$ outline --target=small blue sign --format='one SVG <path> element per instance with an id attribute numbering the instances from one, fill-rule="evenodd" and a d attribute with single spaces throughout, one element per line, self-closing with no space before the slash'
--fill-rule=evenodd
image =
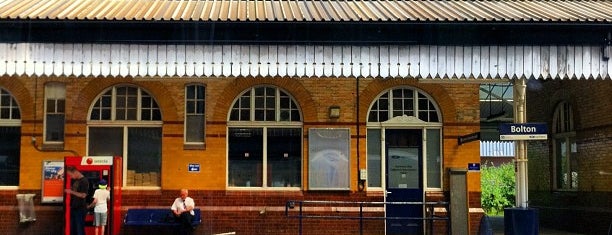
<path id="1" fill-rule="evenodd" d="M 504 123 L 499 126 L 500 140 L 547 140 L 547 125 L 544 123 Z"/>
<path id="2" fill-rule="evenodd" d="M 198 163 L 189 163 L 188 166 L 188 171 L 191 172 L 200 172 L 200 164 Z"/>
<path id="3" fill-rule="evenodd" d="M 480 163 L 468 163 L 468 171 L 480 171 Z"/>

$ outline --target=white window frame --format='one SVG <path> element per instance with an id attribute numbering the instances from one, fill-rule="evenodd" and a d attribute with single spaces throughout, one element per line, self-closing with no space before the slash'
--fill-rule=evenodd
<path id="1" fill-rule="evenodd" d="M 19 111 L 19 119 L 13 119 L 11 114 L 9 114 L 9 118 L 7 119 L 0 118 L 0 126 L 11 127 L 20 127 L 22 124 L 21 118 L 22 114 L 20 106 L 12 93 L 5 89 L 1 87 L 0 88 L 1 93 L 5 93 L 8 94 L 11 99 L 11 101 L 15 101 L 16 107 Z M 14 185 L 0 186 L 0 190 L 14 190 L 19 189 L 19 183 L 16 184 L 18 185 Z M 12 113 L 12 102 L 11 102 L 10 106 L 9 106 Z M 18 171 L 21 171 L 20 167 Z M 21 158 L 21 154 L 19 157 Z"/>
<path id="2" fill-rule="evenodd" d="M 373 106 L 381 97 L 396 89 L 409 89 L 413 90 L 414 114 L 418 115 L 418 94 L 424 95 L 433 105 L 438 116 L 438 122 L 427 122 L 419 119 L 418 116 L 404 116 L 393 117 L 392 100 L 393 96 L 389 101 L 389 119 L 382 122 L 367 122 L 366 129 L 380 129 L 381 138 L 384 139 L 386 129 L 420 129 L 422 132 L 422 149 L 423 159 L 422 163 L 423 175 L 423 187 L 424 191 L 443 191 L 444 185 L 444 170 L 443 165 L 444 159 L 443 142 L 444 144 L 443 133 L 443 124 L 442 117 L 439 106 L 431 96 L 418 88 L 405 86 L 391 88 L 383 91 L 372 101 L 368 110 L 366 120 L 368 120 Z M 438 129 L 440 132 L 440 176 L 440 187 L 427 187 L 428 180 L 427 163 L 429 159 L 427 157 L 427 129 Z M 385 142 L 381 140 L 381 157 L 380 162 L 381 167 L 380 171 L 381 175 L 381 187 L 367 187 L 367 191 L 379 192 L 385 190 L 386 186 L 386 180 L 384 175 L 386 174 L 386 157 Z M 367 160 L 367 145 L 366 145 L 366 158 Z M 366 170 L 367 166 L 368 161 L 366 160 Z M 366 143 L 368 137 L 366 135 Z"/>
<path id="3" fill-rule="evenodd" d="M 300 191 L 304 186 L 304 174 L 303 169 L 304 161 L 303 156 L 300 156 L 301 162 L 300 167 L 301 171 L 299 172 L 301 180 L 300 187 L 274 187 L 266 185 L 268 172 L 267 171 L 267 128 L 300 128 L 303 134 L 303 118 L 300 107 L 294 97 L 288 92 L 278 87 L 270 85 L 266 85 L 262 86 L 253 86 L 240 93 L 232 102 L 227 115 L 228 121 L 226 132 L 228 134 L 230 128 L 263 128 L 263 140 L 262 179 L 262 187 L 250 187 L 230 186 L 229 181 L 229 138 L 227 138 L 227 146 L 226 157 L 227 161 L 226 168 L 226 188 L 233 190 L 265 190 L 288 191 Z M 255 88 L 275 88 L 275 121 L 255 121 Z M 236 121 L 230 120 L 232 110 L 236 102 L 248 91 L 251 91 L 250 96 L 250 121 Z M 300 121 L 280 121 L 280 93 L 281 91 L 288 95 L 291 101 L 296 105 Z M 302 149 L 304 149 L 303 142 L 302 140 Z"/>
<path id="4" fill-rule="evenodd" d="M 43 144 L 50 144 L 54 145 L 59 144 L 63 144 L 65 139 L 65 132 L 63 136 L 61 141 L 55 141 L 47 140 L 47 129 L 49 125 L 47 121 L 47 116 L 51 114 L 58 115 L 64 115 L 64 123 L 62 124 L 62 128 L 65 131 L 66 105 L 66 88 L 65 84 L 56 82 L 53 82 L 45 84 L 44 113 L 44 118 L 43 122 L 44 122 L 43 140 Z M 57 102 L 60 98 L 64 98 L 64 112 L 61 113 L 57 112 Z M 48 104 L 47 100 L 53 99 L 55 103 L 55 108 L 56 108 L 55 112 L 51 113 L 48 112 Z M 51 91 L 51 89 L 62 89 L 58 90 Z M 52 95 L 52 93 L 54 97 L 49 97 Z"/>
<path id="5" fill-rule="evenodd" d="M 574 121 L 573 108 L 567 101 L 563 101 L 556 105 L 553 117 L 553 129 L 552 133 L 553 145 L 553 185 L 555 190 L 562 191 L 574 191 L 578 190 L 579 184 L 579 175 L 576 175 L 577 184 L 573 185 L 574 176 L 572 174 L 572 153 L 577 154 L 577 146 L 575 141 L 576 135 Z M 557 144 L 562 140 L 567 143 L 565 150 L 568 158 L 565 167 L 567 176 L 570 177 L 567 185 L 558 185 L 558 176 L 557 167 L 558 163 L 557 160 L 559 153 L 557 149 Z"/>
<path id="6" fill-rule="evenodd" d="M 151 93 L 138 86 L 123 84 L 117 84 L 100 92 L 90 105 L 87 118 L 87 126 L 86 151 L 89 156 L 89 128 L 104 127 L 121 127 L 123 130 L 123 135 L 122 156 L 124 164 L 123 165 L 123 171 L 126 175 L 128 168 L 128 148 L 127 150 L 128 142 L 128 128 L 133 127 L 148 127 L 163 128 L 163 117 L 161 117 L 161 107 L 159 107 L 159 103 Z M 138 89 L 137 96 L 137 120 L 116 120 L 116 87 L 133 87 Z M 106 93 L 112 89 L 111 98 L 111 120 L 91 120 L 91 113 L 95 107 L 96 102 Z M 158 104 L 158 108 L 160 112 L 160 120 L 141 120 L 141 114 L 142 108 L 141 104 L 142 92 L 144 92 L 152 98 L 154 102 Z M 160 180 L 160 185 L 156 186 L 126 186 L 127 179 L 124 176 L 122 184 L 124 189 L 151 190 L 157 190 L 161 189 L 161 179 Z M 160 178 L 161 178 L 161 163 L 159 168 Z M 102 116 L 100 112 L 100 117 Z"/>
<path id="7" fill-rule="evenodd" d="M 185 84 L 184 103 L 185 101 L 184 108 L 185 106 L 184 115 L 184 144 L 190 146 L 202 146 L 205 144 L 206 140 L 206 89 L 207 87 L 203 84 Z M 202 115 L 203 123 L 202 130 L 203 136 L 201 141 L 187 141 L 188 135 L 187 130 L 189 129 L 189 125 L 188 118 L 189 115 L 198 116 Z M 202 114 L 192 113 L 188 113 L 187 108 L 188 101 L 193 101 L 195 102 L 202 101 L 204 106 Z M 201 100 L 197 99 L 197 94 L 196 97 L 191 99 L 187 97 L 188 90 L 194 86 L 198 87 L 202 87 L 204 91 L 203 99 Z"/>

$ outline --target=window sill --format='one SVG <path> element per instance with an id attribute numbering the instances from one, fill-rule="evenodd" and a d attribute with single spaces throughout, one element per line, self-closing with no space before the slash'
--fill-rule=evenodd
<path id="1" fill-rule="evenodd" d="M 64 144 L 63 142 L 61 143 L 43 143 L 41 147 L 42 150 L 64 150 Z"/>
<path id="2" fill-rule="evenodd" d="M 261 188 L 251 188 L 247 189 L 239 188 L 229 188 L 225 192 L 226 195 L 243 195 L 246 193 L 249 195 L 259 195 L 272 196 L 276 195 L 283 196 L 303 196 L 303 191 L 302 191 L 298 188 L 286 188 L 288 189 L 272 188 L 267 189 Z"/>
<path id="3" fill-rule="evenodd" d="M 193 144 L 189 143 L 191 144 L 184 144 L 183 147 L 184 150 L 205 150 L 206 148 L 206 144 L 204 143 L 199 143 Z"/>

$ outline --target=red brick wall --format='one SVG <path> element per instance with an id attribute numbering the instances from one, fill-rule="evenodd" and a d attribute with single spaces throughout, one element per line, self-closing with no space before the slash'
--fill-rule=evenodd
<path id="1" fill-rule="evenodd" d="M 612 99 L 610 95 L 612 91 L 612 82 L 601 80 L 566 80 L 562 81 L 539 81 L 540 89 L 530 89 L 527 93 L 527 113 L 529 122 L 546 122 L 552 131 L 552 121 L 555 108 L 562 100 L 572 105 L 576 135 L 578 167 L 578 191 L 560 191 L 553 188 L 555 178 L 553 174 L 554 163 L 553 158 L 553 141 L 528 141 L 529 187 L 531 205 L 540 209 L 540 223 L 544 225 L 572 231 L 590 234 L 605 234 L 612 219 L 612 186 L 612 177 L 605 172 L 612 173 Z"/>
<path id="2" fill-rule="evenodd" d="M 477 141 L 458 146 L 456 137 L 479 131 L 479 113 L 478 84 L 422 83 L 414 79 L 384 79 L 360 78 L 358 83 L 354 78 L 329 78 L 319 79 L 297 78 L 149 78 L 38 77 L 4 77 L 0 78 L 0 86 L 10 92 L 19 103 L 22 114 L 21 162 L 19 192 L 30 192 L 40 195 L 42 160 L 61 160 L 72 152 L 39 152 L 31 144 L 31 136 L 37 137 L 39 146 L 42 142 L 43 120 L 44 84 L 48 82 L 63 82 L 67 90 L 65 139 L 64 148 L 80 155 L 86 155 L 87 117 L 90 106 L 97 96 L 106 89 L 116 84 L 131 84 L 139 86 L 151 94 L 161 107 L 163 122 L 161 190 L 124 190 L 124 211 L 131 207 L 166 207 L 175 195 L 175 190 L 185 187 L 189 188 L 202 204 L 207 219 L 200 230 L 204 234 L 236 230 L 247 233 L 264 231 L 262 225 L 278 228 L 282 231 L 297 231 L 297 222 L 285 218 L 281 209 L 287 200 L 298 199 L 307 200 L 382 201 L 382 196 L 367 196 L 358 189 L 356 171 L 366 167 L 366 134 L 365 121 L 370 104 L 385 90 L 400 86 L 409 86 L 417 88 L 430 95 L 440 108 L 443 120 L 443 154 L 444 190 L 449 190 L 447 169 L 457 167 L 467 168 L 467 163 L 480 162 Z M 307 129 L 313 127 L 330 127 L 349 128 L 351 132 L 351 181 L 350 190 L 346 192 L 320 192 L 250 191 L 240 192 L 226 191 L 226 148 L 227 114 L 234 99 L 243 91 L 253 86 L 265 84 L 277 86 L 292 95 L 296 100 L 303 114 L 304 143 L 307 147 Z M 184 85 L 198 82 L 206 86 L 206 110 L 207 116 L 205 149 L 192 150 L 183 148 L 183 115 Z M 27 234 L 33 231 L 52 234 L 59 230 L 62 206 L 39 204 L 40 197 L 36 204 L 39 220 L 22 228 L 16 220 L 1 220 L 0 229 L 6 229 L 7 233 Z M 468 177 L 468 187 L 471 207 L 480 208 L 480 196 L 480 183 L 480 173 L 470 173 Z M 0 204 L 0 213 L 16 213 L 15 191 L 1 191 L 10 199 Z M 311 221 L 304 224 L 306 228 L 336 229 L 351 234 L 355 230 L 334 226 L 335 222 Z M 339 119 L 328 119 L 327 112 L 330 105 L 338 105 L 342 111 Z M 372 234 L 380 234 L 383 224 L 371 220 L 366 231 Z M 188 173 L 185 168 L 186 162 L 195 162 L 201 165 L 201 173 Z M 303 185 L 307 185 L 308 165 L 303 163 Z M 356 104 L 356 85 L 359 84 L 359 103 Z M 303 161 L 307 163 L 308 155 L 305 147 Z M 273 207 L 262 214 L 258 212 L 265 207 Z M 235 221 L 248 221 L 241 224 Z M 357 136 L 357 124 L 360 128 Z"/>

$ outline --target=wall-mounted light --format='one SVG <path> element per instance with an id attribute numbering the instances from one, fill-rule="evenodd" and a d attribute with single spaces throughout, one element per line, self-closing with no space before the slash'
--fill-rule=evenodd
<path id="1" fill-rule="evenodd" d="M 329 118 L 339 118 L 340 116 L 340 107 L 338 106 L 330 106 L 329 109 Z"/>

